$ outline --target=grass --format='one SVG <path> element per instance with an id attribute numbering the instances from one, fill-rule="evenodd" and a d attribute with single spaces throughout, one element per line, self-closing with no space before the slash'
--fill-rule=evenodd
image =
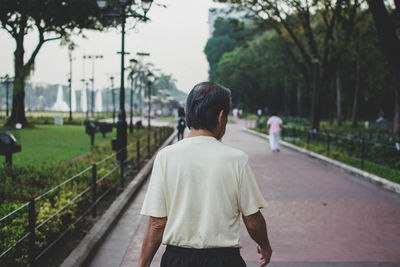
<path id="1" fill-rule="evenodd" d="M 160 121 L 169 122 L 175 122 L 175 117 L 173 116 L 164 116 L 159 118 Z"/>
<path id="2" fill-rule="evenodd" d="M 69 160 L 82 154 L 84 154 L 90 151 L 90 136 L 85 133 L 85 126 L 66 125 L 62 126 L 50 125 L 38 125 L 33 128 L 29 128 L 20 130 L 18 143 L 22 146 L 22 151 L 13 155 L 13 164 L 17 166 L 22 166 L 31 164 L 34 165 L 46 162 L 57 162 L 65 160 Z M 105 142 L 110 142 L 111 138 L 115 136 L 115 128 L 113 133 L 107 133 L 106 138 L 102 137 L 101 133 L 97 133 L 95 136 L 95 146 L 99 145 Z"/>
<path id="3" fill-rule="evenodd" d="M 343 151 L 340 151 L 331 146 L 329 157 L 326 152 L 326 146 L 323 144 L 321 144 L 314 142 L 310 143 L 309 150 L 314 152 L 328 157 L 356 168 L 361 168 L 361 159 L 359 158 L 352 157 Z M 396 183 L 400 183 L 400 170 L 395 169 L 390 167 L 367 160 L 364 160 L 364 171 L 374 174 Z M 306 142 L 301 141 L 297 141 L 297 142 L 293 144 L 306 149 Z M 290 143 L 294 143 L 291 140 Z"/>

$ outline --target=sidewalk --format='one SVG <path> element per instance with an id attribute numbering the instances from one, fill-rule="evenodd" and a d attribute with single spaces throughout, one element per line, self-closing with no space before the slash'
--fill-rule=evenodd
<path id="1" fill-rule="evenodd" d="M 274 252 L 271 266 L 353 266 L 400 266 L 400 196 L 383 190 L 356 177 L 342 172 L 338 169 L 323 165 L 318 161 L 284 148 L 278 153 L 270 152 L 267 141 L 244 132 L 242 123 L 229 124 L 223 142 L 246 152 L 249 156 L 252 169 L 262 192 L 269 205 L 262 211 L 267 221 L 270 238 Z M 140 217 L 139 212 L 147 186 L 147 182 L 99 249 L 90 266 L 136 266 L 148 218 Z M 254 243 L 247 234 L 243 224 L 241 230 L 242 254 L 249 267 L 257 266 L 258 258 Z M 160 248 L 151 266 L 158 266 L 164 248 Z"/>

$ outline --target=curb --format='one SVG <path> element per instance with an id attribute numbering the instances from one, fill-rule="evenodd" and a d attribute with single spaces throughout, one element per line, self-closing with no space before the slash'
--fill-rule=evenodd
<path id="1" fill-rule="evenodd" d="M 347 172 L 358 176 L 366 180 L 387 190 L 391 191 L 395 193 L 400 194 L 400 185 L 390 181 L 378 176 L 351 166 L 321 155 L 299 147 L 284 141 L 280 141 L 281 144 L 286 147 L 295 151 L 299 152 L 308 156 L 319 160 L 330 165 L 337 167 Z M 259 137 L 269 140 L 269 137 L 265 134 L 260 133 L 246 128 L 244 128 L 244 131 Z"/>
<path id="2" fill-rule="evenodd" d="M 109 231 L 117 220 L 138 190 L 151 172 L 154 160 L 158 151 L 173 142 L 177 134 L 176 129 L 167 139 L 135 177 L 119 196 L 116 199 L 98 221 L 90 230 L 75 249 L 73 250 L 60 266 L 63 267 L 71 267 L 84 266 L 85 262 L 106 237 Z"/>

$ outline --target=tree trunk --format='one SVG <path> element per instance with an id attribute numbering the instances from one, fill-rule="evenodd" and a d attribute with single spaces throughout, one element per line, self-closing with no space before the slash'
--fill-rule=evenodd
<path id="1" fill-rule="evenodd" d="M 313 65 L 313 83 L 311 105 L 311 129 L 319 130 L 320 119 L 319 96 L 319 87 L 321 83 L 318 83 L 319 79 L 318 80 L 319 74 L 319 67 L 318 62 L 314 62 Z"/>
<path id="2" fill-rule="evenodd" d="M 338 126 L 341 126 L 342 124 L 342 117 L 341 100 L 341 94 L 340 79 L 339 72 L 336 72 L 336 86 L 337 104 L 337 122 Z"/>
<path id="3" fill-rule="evenodd" d="M 400 48 L 400 40 L 396 33 L 396 28 L 391 18 L 391 16 L 388 12 L 383 1 L 384 0 L 367 0 L 369 7 L 369 9 L 372 14 L 382 47 L 382 51 L 383 51 L 389 63 L 391 75 L 395 82 L 394 91 L 395 101 L 394 116 L 393 131 L 396 135 L 400 136 L 400 102 Z M 396 0 L 395 2 L 396 10 L 397 14 L 399 14 L 400 2 Z"/>
<path id="4" fill-rule="evenodd" d="M 356 65 L 356 69 L 355 84 L 354 95 L 352 113 L 352 120 L 351 118 L 352 123 L 352 127 L 357 127 L 358 123 L 357 122 L 357 110 L 358 106 L 359 90 L 359 63 L 357 60 Z"/>
<path id="5" fill-rule="evenodd" d="M 14 65 L 14 69 L 15 75 L 13 87 L 13 98 L 11 115 L 6 124 L 6 126 L 15 126 L 15 124 L 20 123 L 24 126 L 27 126 L 28 124 L 25 114 L 25 107 L 24 103 L 25 95 L 25 81 L 29 73 L 29 72 L 26 66 L 24 66 L 24 36 L 22 32 L 15 38 L 16 42 L 16 49 L 14 53 L 14 58 L 15 60 Z"/>
<path id="6" fill-rule="evenodd" d="M 286 114 L 289 115 L 290 113 L 288 100 L 289 96 L 288 89 L 287 80 L 285 76 L 284 81 L 284 109 Z"/>
<path id="7" fill-rule="evenodd" d="M 398 81 L 396 84 L 395 96 L 394 113 L 393 128 L 393 132 L 396 136 L 400 136 L 400 85 Z"/>
<path id="8" fill-rule="evenodd" d="M 301 117 L 302 113 L 301 100 L 301 91 L 300 82 L 298 82 L 297 87 L 297 116 L 300 117 Z"/>

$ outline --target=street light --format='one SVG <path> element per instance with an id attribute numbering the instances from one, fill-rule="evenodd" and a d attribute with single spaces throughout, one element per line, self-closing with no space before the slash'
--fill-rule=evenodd
<path id="1" fill-rule="evenodd" d="M 151 5 L 152 0 L 142 0 L 141 2 L 142 4 L 143 14 L 140 14 L 133 10 L 131 8 L 132 1 L 124 0 L 118 0 L 120 10 L 116 13 L 108 13 L 102 14 L 102 16 L 109 17 L 116 17 L 121 18 L 121 24 L 122 28 L 121 33 L 121 64 L 120 97 L 120 109 L 118 114 L 117 131 L 117 139 L 115 147 L 117 151 L 123 150 L 119 153 L 117 153 L 117 160 L 119 160 L 122 166 L 127 154 L 125 148 L 127 144 L 127 128 L 125 108 L 125 84 L 124 86 L 125 77 L 124 73 L 125 67 L 125 28 L 126 18 L 133 17 L 143 21 L 147 21 L 146 13 L 147 13 Z M 97 3 L 98 7 L 103 10 L 107 7 L 107 1 L 103 0 L 98 0 Z M 121 171 L 123 169 L 121 166 Z"/>
<path id="2" fill-rule="evenodd" d="M 134 79 L 133 77 L 136 71 L 136 67 L 138 62 L 136 59 L 132 58 L 130 61 L 131 67 L 130 65 L 131 70 L 129 74 L 130 80 L 131 80 L 130 99 L 130 115 L 129 132 L 132 133 L 133 133 L 133 95 L 133 89 Z"/>
<path id="3" fill-rule="evenodd" d="M 114 76 L 111 76 L 110 79 L 111 83 L 111 87 L 112 101 L 113 109 L 112 114 L 113 120 L 113 124 L 115 124 L 115 110 L 116 112 L 115 103 L 115 97 L 114 80 Z"/>
<path id="4" fill-rule="evenodd" d="M 151 106 L 151 87 L 155 80 L 156 79 L 153 73 L 149 71 L 146 76 L 147 80 L 148 92 L 148 129 L 150 129 L 150 124 Z"/>
<path id="5" fill-rule="evenodd" d="M 94 117 L 94 113 L 95 95 L 94 81 L 95 65 L 95 60 L 98 59 L 102 59 L 103 57 L 104 56 L 99 54 L 97 55 L 83 55 L 83 59 L 92 59 L 92 78 L 88 79 L 91 81 L 92 88 L 91 93 L 91 115 L 93 119 Z M 88 96 L 87 96 L 88 98 L 90 97 Z"/>
<path id="6" fill-rule="evenodd" d="M 69 84 L 69 120 L 72 121 L 72 60 L 73 62 L 72 52 L 74 49 L 75 48 L 73 43 L 72 43 L 68 46 L 69 54 L 68 52 L 69 57 L 70 69 L 68 82 Z"/>

